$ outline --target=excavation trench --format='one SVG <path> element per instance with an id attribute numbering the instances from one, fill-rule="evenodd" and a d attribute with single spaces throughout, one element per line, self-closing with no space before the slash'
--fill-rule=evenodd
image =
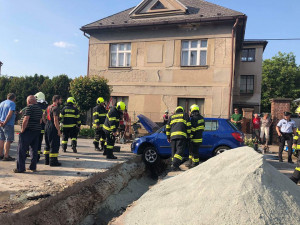
<path id="1" fill-rule="evenodd" d="M 120 215 L 125 211 L 126 207 L 145 193 L 150 187 L 156 183 L 157 179 L 153 178 L 146 171 L 146 167 L 139 155 L 134 158 L 121 164 L 115 166 L 103 173 L 99 173 L 84 181 L 73 185 L 57 195 L 49 197 L 43 200 L 38 204 L 23 210 L 17 213 L 9 213 L 0 216 L 1 225 L 11 224 L 16 225 L 26 224 L 30 225 L 39 224 L 53 224 L 57 225 L 78 224 L 84 225 L 95 224 L 107 224 L 111 219 Z"/>

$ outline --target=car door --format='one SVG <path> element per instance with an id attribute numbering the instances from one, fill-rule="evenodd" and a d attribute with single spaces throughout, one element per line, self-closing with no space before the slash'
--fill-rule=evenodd
<path id="1" fill-rule="evenodd" d="M 165 132 L 166 132 L 165 128 L 163 128 L 158 134 L 155 141 L 157 149 L 158 149 L 158 153 L 163 156 L 171 156 L 171 146 L 169 142 L 167 141 L 167 137 Z"/>
<path id="2" fill-rule="evenodd" d="M 211 157 L 212 155 L 212 153 L 215 147 L 217 142 L 218 142 L 220 137 L 219 136 L 218 132 L 219 126 L 218 120 L 211 119 L 207 119 L 206 121 L 205 119 L 205 129 L 203 133 L 203 142 L 199 150 L 200 157 Z"/>

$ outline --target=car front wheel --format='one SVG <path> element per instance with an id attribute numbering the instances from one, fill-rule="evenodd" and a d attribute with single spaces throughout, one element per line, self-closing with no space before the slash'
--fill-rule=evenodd
<path id="1" fill-rule="evenodd" d="M 160 156 L 158 155 L 157 151 L 154 147 L 150 146 L 152 147 L 146 147 L 143 152 L 143 158 L 144 162 L 151 165 L 155 164 L 160 160 Z"/>
<path id="2" fill-rule="evenodd" d="M 229 150 L 231 149 L 227 146 L 221 146 L 217 147 L 214 151 L 214 156 L 218 155 L 228 150 Z"/>

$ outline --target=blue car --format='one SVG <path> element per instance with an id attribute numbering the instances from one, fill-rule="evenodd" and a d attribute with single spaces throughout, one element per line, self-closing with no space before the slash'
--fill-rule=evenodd
<path id="1" fill-rule="evenodd" d="M 226 119 L 216 118 L 205 118 L 205 129 L 203 133 L 203 142 L 199 150 L 199 155 L 201 159 L 207 159 L 214 156 L 219 154 L 227 150 L 239 147 L 244 146 L 243 135 L 230 121 Z M 138 116 L 140 122 L 145 128 L 149 133 L 148 135 L 135 139 L 131 146 L 131 151 L 136 154 L 142 154 L 143 159 L 146 163 L 150 164 L 154 164 L 158 162 L 161 158 L 166 159 L 171 157 L 171 146 L 167 141 L 167 137 L 165 133 L 165 126 L 159 128 L 159 126 L 148 118 L 143 115 Z M 185 157 L 188 157 L 188 148 L 185 152 Z"/>

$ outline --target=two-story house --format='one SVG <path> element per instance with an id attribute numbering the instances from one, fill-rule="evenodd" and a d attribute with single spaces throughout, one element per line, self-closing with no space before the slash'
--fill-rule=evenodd
<path id="1" fill-rule="evenodd" d="M 202 114 L 207 117 L 217 117 L 228 118 L 231 113 L 233 106 L 244 107 L 254 107 L 260 104 L 260 98 L 261 68 L 254 68 L 261 67 L 262 53 L 266 43 L 244 41 L 244 37 L 247 18 L 245 14 L 201 0 L 144 0 L 134 8 L 129 9 L 84 26 L 80 28 L 89 39 L 88 76 L 96 75 L 106 77 L 113 88 L 113 95 L 115 101 L 123 100 L 127 104 L 130 115 L 134 116 L 141 113 L 156 121 L 161 121 L 163 113 L 167 109 L 172 112 L 179 104 L 188 110 L 191 105 L 196 103 L 200 106 Z M 250 58 L 253 54 L 254 49 L 255 58 L 253 63 Z"/>

